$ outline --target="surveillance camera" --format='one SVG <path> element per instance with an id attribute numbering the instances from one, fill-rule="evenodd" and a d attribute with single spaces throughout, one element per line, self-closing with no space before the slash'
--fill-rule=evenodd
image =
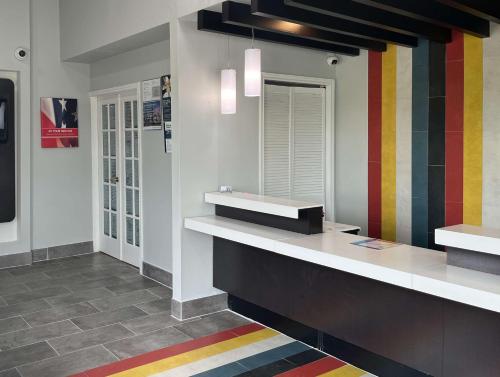
<path id="1" fill-rule="evenodd" d="M 26 59 L 28 55 L 28 50 L 24 48 L 20 47 L 15 50 L 15 56 L 17 60 L 22 61 L 26 60 Z"/>
<path id="2" fill-rule="evenodd" d="M 341 59 L 337 56 L 333 55 L 334 56 L 328 56 L 327 59 L 327 64 L 331 66 L 335 66 L 335 65 L 339 64 L 340 60 Z"/>

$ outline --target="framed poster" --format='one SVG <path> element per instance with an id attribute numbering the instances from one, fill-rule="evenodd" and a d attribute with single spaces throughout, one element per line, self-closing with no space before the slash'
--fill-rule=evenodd
<path id="1" fill-rule="evenodd" d="M 166 75 L 161 77 L 162 104 L 163 116 L 163 122 L 171 122 L 171 113 L 172 109 L 171 96 L 171 75 Z"/>
<path id="2" fill-rule="evenodd" d="M 44 97 L 46 98 L 41 98 L 40 106 L 41 124 L 41 144 L 42 148 L 73 148 L 79 146 L 78 119 L 78 108 L 77 99 Z"/>
<path id="3" fill-rule="evenodd" d="M 168 122 L 164 122 L 164 137 L 165 149 L 165 153 L 172 153 L 172 130 L 171 123 Z"/>
<path id="4" fill-rule="evenodd" d="M 143 126 L 144 130 L 162 130 L 161 92 L 160 79 L 153 79 L 149 80 L 143 81 Z"/>

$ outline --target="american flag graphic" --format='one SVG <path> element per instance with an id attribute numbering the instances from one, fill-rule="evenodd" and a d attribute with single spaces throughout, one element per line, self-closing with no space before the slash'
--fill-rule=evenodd
<path id="1" fill-rule="evenodd" d="M 41 98 L 41 130 L 42 148 L 67 148 L 78 147 L 78 116 L 77 99 L 59 98 Z"/>

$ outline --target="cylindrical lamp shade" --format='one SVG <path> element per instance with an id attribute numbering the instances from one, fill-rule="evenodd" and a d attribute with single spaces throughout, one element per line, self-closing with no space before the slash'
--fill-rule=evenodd
<path id="1" fill-rule="evenodd" d="M 245 49 L 245 96 L 250 97 L 255 97 L 261 95 L 261 49 Z"/>
<path id="2" fill-rule="evenodd" d="M 221 114 L 236 114 L 236 70 L 232 69 L 225 69 L 221 71 Z"/>

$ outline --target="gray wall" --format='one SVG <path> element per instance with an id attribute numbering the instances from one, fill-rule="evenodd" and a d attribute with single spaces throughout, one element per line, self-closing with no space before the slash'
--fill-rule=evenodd
<path id="1" fill-rule="evenodd" d="M 89 65 L 83 64 L 61 62 L 58 40 L 59 32 L 58 0 L 31 0 L 32 24 L 32 158 L 32 245 L 33 249 L 92 240 L 92 205 L 91 190 L 92 186 L 91 163 L 91 141 L 89 91 Z M 40 145 L 40 97 L 66 97 L 78 99 L 79 131 L 79 147 L 72 149 L 42 149 Z"/>
<path id="2" fill-rule="evenodd" d="M 143 169 L 143 216 L 144 240 L 143 245 L 144 261 L 168 271 L 172 272 L 171 223 L 171 154 L 164 154 L 163 135 L 162 131 L 147 131 L 142 133 Z M 151 78 L 159 77 L 169 72 L 170 68 L 169 55 L 169 44 L 167 40 L 96 62 L 91 64 L 91 90 L 110 88 Z"/>

